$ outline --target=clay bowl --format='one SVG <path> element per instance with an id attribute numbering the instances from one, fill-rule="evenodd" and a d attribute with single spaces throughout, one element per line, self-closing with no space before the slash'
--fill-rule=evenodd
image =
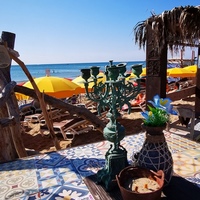
<path id="1" fill-rule="evenodd" d="M 120 189 L 121 194 L 124 200 L 159 200 L 161 197 L 161 193 L 163 188 L 164 182 L 164 172 L 161 170 L 157 171 L 159 172 L 154 172 L 148 169 L 139 167 L 127 166 L 129 167 L 124 168 L 116 177 L 117 182 Z M 155 191 L 152 191 L 143 193 L 135 191 L 133 191 L 130 185 L 131 185 L 133 180 L 137 179 L 141 179 L 139 178 L 147 178 L 151 180 L 156 181 L 159 186 Z"/>

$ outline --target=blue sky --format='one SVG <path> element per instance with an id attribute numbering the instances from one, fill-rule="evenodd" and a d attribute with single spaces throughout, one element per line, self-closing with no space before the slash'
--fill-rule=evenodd
<path id="1" fill-rule="evenodd" d="M 55 63 L 94 62 L 113 60 L 116 61 L 134 61 L 145 60 L 145 52 L 142 48 L 140 51 L 138 45 L 135 45 L 133 32 L 133 28 L 138 22 L 146 19 L 151 16 L 151 12 L 159 14 L 166 10 L 170 10 L 175 7 L 179 6 L 194 5 L 199 5 L 199 0 L 151 0 L 141 0 L 137 1 L 133 0 L 16 0 L 1 0 L 0 25 L 2 31 L 12 32 L 16 34 L 15 49 L 19 52 L 21 60 L 26 64 Z"/>

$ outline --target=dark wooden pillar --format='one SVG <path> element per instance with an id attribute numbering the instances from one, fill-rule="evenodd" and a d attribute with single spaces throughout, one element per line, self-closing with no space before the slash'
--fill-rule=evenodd
<path id="1" fill-rule="evenodd" d="M 19 112 L 18 104 L 13 90 L 12 89 L 10 96 L 6 99 L 6 103 L 0 107 L 0 117 L 3 118 L 14 118 L 14 123 L 6 127 L 2 127 L 1 133 L 3 136 L 1 139 L 1 144 L 3 144 L 3 146 L 1 146 L 1 155 L 3 159 L 7 161 L 15 159 L 19 157 L 23 157 L 27 156 L 22 140 L 21 135 L 20 117 Z M 0 68 L 0 88 L 1 88 L 0 92 L 8 85 L 11 83 L 10 72 L 11 65 L 8 66 L 4 68 Z M 13 49 L 14 47 L 15 38 L 15 34 L 14 33 L 6 32 L 2 32 L 2 36 L 1 37 L 2 41 L 6 44 L 8 48 Z"/>
<path id="2" fill-rule="evenodd" d="M 160 97 L 165 98 L 166 96 L 166 85 L 167 65 L 167 44 L 163 45 L 162 49 L 160 49 L 156 46 L 151 28 L 151 26 L 149 26 L 147 30 L 147 34 L 146 53 L 146 68 L 147 72 L 146 87 L 146 97 L 147 101 L 153 99 L 154 95 L 158 94 Z"/>
<path id="3" fill-rule="evenodd" d="M 7 45 L 10 49 L 14 49 L 15 38 L 15 34 L 13 33 L 3 31 L 1 37 L 1 39 L 7 43 Z M 11 81 L 10 72 L 11 65 L 8 67 L 3 69 L 2 72 L 8 81 L 9 82 Z"/>
<path id="4" fill-rule="evenodd" d="M 3 162 L 10 161 L 17 158 L 17 153 L 13 142 L 11 130 L 9 126 L 3 127 L 1 125 L 0 132 L 0 162 Z M 2 89 L 1 90 L 6 87 L 7 81 L 5 78 L 5 77 L 9 77 L 7 78 L 10 79 L 10 66 L 6 67 L 8 68 L 0 68 L 0 85 Z M 9 117 L 8 116 L 8 110 L 6 104 L 5 104 L 0 107 L 0 117 L 1 119 Z M 8 45 L 8 48 L 10 44 L 12 48 L 14 46 L 15 36 L 14 34 L 10 34 L 9 33 L 10 41 L 9 39 L 10 43 L 6 45 Z M 8 41 L 7 40 L 6 32 L 2 32 L 2 36 L 4 41 Z M 13 36 L 14 35 L 14 38 Z"/>
<path id="5" fill-rule="evenodd" d="M 197 66 L 196 81 L 196 91 L 195 106 L 195 115 L 198 119 L 200 116 L 200 46 L 198 49 L 198 61 Z"/>

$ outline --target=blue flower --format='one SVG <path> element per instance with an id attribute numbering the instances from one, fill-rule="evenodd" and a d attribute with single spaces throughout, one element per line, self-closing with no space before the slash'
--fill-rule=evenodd
<path id="1" fill-rule="evenodd" d="M 153 107 L 152 107 L 148 105 L 148 107 L 150 111 L 145 111 L 141 113 L 144 118 L 144 124 L 148 126 L 162 126 L 166 124 L 169 120 L 169 114 L 177 115 L 176 114 L 178 113 L 174 110 L 172 104 L 171 106 L 172 100 L 168 98 L 160 98 L 160 96 L 159 95 L 155 95 L 153 99 L 153 101 L 147 101 L 153 105 Z"/>
<path id="2" fill-rule="evenodd" d="M 171 105 L 172 101 L 170 98 L 160 98 L 160 96 L 159 95 L 155 95 L 153 99 L 155 101 L 147 101 L 150 103 L 156 108 L 159 108 L 164 110 L 169 114 L 177 115 L 177 113 L 174 109 L 173 111 L 173 106 Z"/>
<path id="3" fill-rule="evenodd" d="M 150 112 L 146 111 L 141 113 L 143 117 L 147 120 L 149 119 L 149 113 Z"/>

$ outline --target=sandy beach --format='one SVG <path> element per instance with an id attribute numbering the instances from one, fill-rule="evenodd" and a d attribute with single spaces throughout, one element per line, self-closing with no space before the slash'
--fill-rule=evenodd
<path id="1" fill-rule="evenodd" d="M 22 133 L 22 138 L 26 149 L 29 155 L 48 152 L 56 151 L 56 149 L 53 144 L 52 139 L 47 136 L 42 136 L 39 131 L 40 126 L 38 125 L 40 124 L 33 124 L 29 123 L 29 127 L 25 129 L 25 133 Z M 75 136 L 73 142 L 64 140 L 61 134 L 57 134 L 58 139 L 60 142 L 61 149 L 69 148 L 70 146 L 73 147 L 86 144 L 98 142 L 104 140 L 103 134 L 99 131 L 91 130 L 91 131 L 84 133 Z M 136 134 L 142 131 L 141 124 L 143 121 L 143 119 L 141 115 L 141 110 L 139 109 L 133 109 L 131 113 L 130 114 L 124 113 L 119 121 L 125 128 L 126 132 L 126 135 L 129 135 Z M 173 102 L 173 105 L 175 105 L 194 106 L 194 96 L 181 100 Z M 171 121 L 176 120 L 178 116 L 171 116 Z"/>
<path id="2" fill-rule="evenodd" d="M 41 126 L 37 123 L 35 124 L 29 123 L 28 126 L 22 134 L 23 141 L 26 148 L 29 154 L 42 153 L 54 151 L 56 151 L 52 141 L 48 136 L 49 135 L 42 136 L 39 131 L 40 127 Z M 75 136 L 73 142 L 64 140 L 61 134 L 57 134 L 58 139 L 60 142 L 61 149 L 64 149 L 69 147 L 73 147 L 86 144 L 97 142 L 104 140 L 103 134 L 100 131 L 96 130 L 91 130 L 89 131 Z M 131 113 L 130 115 L 128 114 L 123 114 L 122 119 L 119 119 L 119 122 L 125 127 L 126 131 L 126 135 L 136 134 L 137 133 L 141 131 L 142 116 L 141 115 L 139 110 L 135 110 L 137 111 Z"/>

